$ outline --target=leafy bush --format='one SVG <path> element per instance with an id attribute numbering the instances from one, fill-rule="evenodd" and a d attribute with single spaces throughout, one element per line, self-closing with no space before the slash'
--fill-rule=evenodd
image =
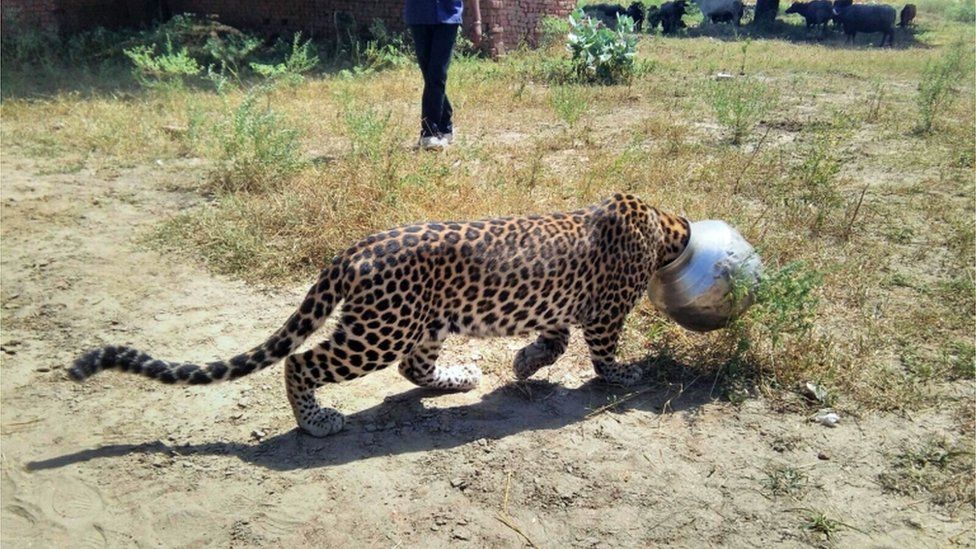
<path id="1" fill-rule="evenodd" d="M 560 17 L 550 16 L 544 16 L 539 23 L 539 46 L 544 49 L 547 49 L 558 43 L 564 43 L 570 30 L 570 25 L 568 20 Z"/>
<path id="2" fill-rule="evenodd" d="M 403 34 L 390 32 L 382 20 L 376 18 L 368 29 L 371 38 L 367 43 L 360 57 L 357 61 L 357 65 L 368 71 L 375 71 L 406 66 L 410 61 L 410 47 Z"/>
<path id="3" fill-rule="evenodd" d="M 970 0 L 955 0 L 946 11 L 946 15 L 953 20 L 964 23 L 976 23 L 976 5 Z"/>
<path id="4" fill-rule="evenodd" d="M 803 262 L 792 262 L 776 270 L 765 272 L 757 292 L 755 309 L 752 313 L 755 321 L 762 325 L 762 331 L 766 333 L 774 347 L 779 344 L 784 334 L 790 334 L 801 338 L 808 335 L 813 326 L 812 319 L 819 301 L 815 292 L 823 282 L 821 274 L 808 268 Z"/>
<path id="5" fill-rule="evenodd" d="M 930 132 L 936 119 L 951 103 L 955 85 L 960 81 L 965 73 L 964 62 L 964 51 L 962 42 L 956 42 L 945 51 L 941 58 L 926 65 L 919 83 L 917 101 L 919 109 L 919 123 L 916 130 L 920 133 L 926 133 Z"/>
<path id="6" fill-rule="evenodd" d="M 637 37 L 634 33 L 634 21 L 629 17 L 618 17 L 616 29 L 611 29 L 602 23 L 586 15 L 580 8 L 569 15 L 569 33 L 567 39 L 567 48 L 570 52 L 576 76 L 581 81 L 593 83 L 612 84 L 628 81 L 633 75 L 634 61 L 636 54 Z"/>
<path id="7" fill-rule="evenodd" d="M 550 105 L 562 121 L 566 123 L 569 127 L 573 127 L 578 122 L 582 115 L 586 110 L 587 106 L 585 97 L 577 86 L 555 86 L 550 89 Z"/>
<path id="8" fill-rule="evenodd" d="M 185 78 L 199 74 L 203 68 L 191 57 L 185 47 L 176 51 L 171 41 L 167 41 L 164 53 L 156 54 L 156 46 L 141 45 L 124 50 L 125 55 L 130 58 L 135 65 L 133 73 L 137 81 L 142 85 L 148 88 L 178 89 L 183 87 Z"/>
<path id="9" fill-rule="evenodd" d="M 837 184 L 837 178 L 842 164 L 833 151 L 839 145 L 835 139 L 825 132 L 816 135 L 803 153 L 803 162 L 792 170 L 793 187 L 785 195 L 790 210 L 801 215 L 815 212 L 815 217 L 811 226 L 816 230 L 821 229 L 828 215 L 844 202 Z"/>
<path id="10" fill-rule="evenodd" d="M 748 136 L 752 129 L 775 104 L 778 98 L 765 84 L 760 81 L 743 77 L 725 80 L 716 80 L 709 85 L 705 92 L 719 122 L 729 130 L 732 144 L 740 144 L 744 138 Z"/>
<path id="11" fill-rule="evenodd" d="M 204 52 L 215 60 L 220 74 L 229 74 L 234 77 L 238 77 L 242 63 L 262 45 L 262 41 L 256 37 L 244 34 L 222 37 L 218 35 L 209 37 L 203 48 Z"/>
<path id="12" fill-rule="evenodd" d="M 259 192 L 273 189 L 303 168 L 305 163 L 300 155 L 299 131 L 287 126 L 279 114 L 268 108 L 261 108 L 256 105 L 259 95 L 252 93 L 247 95 L 234 112 L 229 122 L 221 127 L 218 136 L 220 154 L 211 177 L 219 190 L 233 192 L 238 191 Z"/>
<path id="13" fill-rule="evenodd" d="M 313 48 L 310 40 L 301 42 L 301 32 L 294 34 L 291 44 L 290 51 L 282 62 L 275 64 L 250 63 L 251 68 L 258 74 L 266 78 L 273 83 L 283 83 L 294 86 L 304 82 L 304 74 L 314 69 L 320 63 L 317 55 L 313 53 Z"/>

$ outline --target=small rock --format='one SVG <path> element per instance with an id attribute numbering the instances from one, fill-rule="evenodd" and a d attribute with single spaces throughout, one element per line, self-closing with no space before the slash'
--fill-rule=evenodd
<path id="1" fill-rule="evenodd" d="M 817 456 L 819 460 L 830 460 L 830 456 L 827 452 L 823 451 L 820 451 Z"/>
<path id="2" fill-rule="evenodd" d="M 441 526 L 446 525 L 447 523 L 447 519 L 443 517 L 439 517 L 435 518 L 435 524 Z"/>
<path id="3" fill-rule="evenodd" d="M 41 366 L 35 369 L 37 370 L 35 371 L 43 373 L 50 372 L 51 368 L 47 366 Z"/>
<path id="4" fill-rule="evenodd" d="M 837 426 L 841 418 L 838 414 L 828 409 L 824 409 L 817 413 L 813 420 L 825 426 L 833 428 Z"/>
<path id="5" fill-rule="evenodd" d="M 242 408 L 247 408 L 250 404 L 250 399 L 246 397 L 242 397 L 237 403 L 238 407 Z"/>
<path id="6" fill-rule="evenodd" d="M 267 436 L 266 432 L 264 430 L 258 429 L 253 431 L 252 430 L 251 436 L 256 439 L 259 440 Z"/>
<path id="7" fill-rule="evenodd" d="M 803 396 L 812 401 L 823 403 L 825 403 L 828 398 L 829 394 L 826 388 L 819 384 L 808 382 L 801 387 L 801 392 Z"/>
<path id="8" fill-rule="evenodd" d="M 462 490 L 466 487 L 467 483 L 463 479 L 459 478 L 455 478 L 450 481 L 451 486 L 455 488 L 462 489 Z"/>
<path id="9" fill-rule="evenodd" d="M 440 530 L 440 527 L 436 525 L 431 525 L 430 527 L 431 531 L 433 531 L 435 532 Z"/>
<path id="10" fill-rule="evenodd" d="M 729 80 L 733 79 L 733 75 L 729 73 L 720 72 L 715 75 L 715 79 L 718 80 Z"/>
<path id="11" fill-rule="evenodd" d="M 461 540 L 470 540 L 471 536 L 469 532 L 465 529 L 461 528 L 457 528 L 452 531 L 453 538 Z"/>

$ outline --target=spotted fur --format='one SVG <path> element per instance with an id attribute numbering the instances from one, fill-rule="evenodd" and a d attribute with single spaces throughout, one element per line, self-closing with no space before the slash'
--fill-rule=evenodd
<path id="1" fill-rule="evenodd" d="M 526 379 L 542 367 L 553 364 L 566 348 L 571 326 L 581 326 L 596 373 L 612 383 L 631 384 L 640 379 L 639 369 L 616 362 L 615 354 L 624 320 L 646 289 L 653 271 L 677 257 L 688 243 L 689 225 L 685 219 L 654 209 L 632 195 L 617 195 L 595 206 L 573 212 L 527 217 L 409 225 L 366 237 L 333 259 L 288 321 L 262 344 L 230 359 L 201 365 L 162 361 L 129 347 L 111 346 L 89 352 L 75 361 L 69 373 L 78 382 L 106 368 L 140 374 L 166 383 L 201 384 L 235 379 L 285 360 L 286 391 L 299 426 L 314 436 L 325 436 L 343 428 L 343 416 L 335 410 L 319 406 L 313 393 L 321 385 L 355 379 L 399 362 L 399 373 L 418 386 L 467 391 L 478 385 L 481 373 L 476 367 L 435 365 L 441 345 L 448 334 L 455 333 L 481 337 L 539 333 L 538 339 L 518 352 L 513 365 L 517 379 Z M 305 352 L 295 351 L 329 317 L 340 303 L 338 326 L 328 339 Z"/>

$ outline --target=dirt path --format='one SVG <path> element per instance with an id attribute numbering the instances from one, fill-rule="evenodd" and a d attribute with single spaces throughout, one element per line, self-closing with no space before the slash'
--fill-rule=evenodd
<path id="1" fill-rule="evenodd" d="M 809 422 L 805 414 L 775 411 L 755 399 L 737 407 L 709 399 L 707 385 L 652 387 L 609 412 L 588 415 L 629 392 L 594 384 L 580 342 L 537 382 L 513 385 L 506 366 L 521 340 L 452 341 L 443 360 L 472 360 L 487 369 L 482 388 L 469 394 L 443 395 L 416 389 L 391 370 L 320 393 L 350 416 L 348 428 L 323 441 L 296 432 L 277 367 L 228 385 L 178 389 L 129 376 L 104 374 L 81 386 L 68 381 L 64 369 L 81 350 L 104 343 L 129 343 L 166 358 L 196 360 L 224 357 L 262 340 L 285 318 L 306 290 L 302 287 L 262 292 L 138 246 L 137 237 L 165 216 L 202 200 L 182 188 L 202 171 L 191 163 L 42 175 L 44 167 L 26 159 L 2 158 L 2 487 L 2 546 L 331 547 L 432 547 L 462 544 L 479 547 L 734 546 L 827 544 L 824 535 L 804 529 L 805 509 L 821 511 L 849 525 L 833 534 L 839 546 L 943 547 L 952 542 L 973 546 L 972 517 L 965 509 L 953 517 L 924 499 L 884 494 L 875 479 L 904 441 L 953 429 L 951 409 L 926 411 L 911 418 L 869 416 L 829 429 Z M 764 486 L 765 470 L 788 463 L 806 476 L 794 496 L 772 496 Z"/>

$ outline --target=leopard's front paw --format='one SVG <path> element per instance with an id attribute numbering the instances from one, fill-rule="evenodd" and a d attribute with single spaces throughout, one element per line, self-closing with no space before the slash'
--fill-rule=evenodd
<path id="1" fill-rule="evenodd" d="M 557 360 L 559 355 L 547 346 L 538 342 L 534 342 L 518 351 L 513 362 L 513 369 L 517 379 L 522 380 L 528 379 L 541 368 L 552 364 Z"/>
<path id="2" fill-rule="evenodd" d="M 303 415 L 299 418 L 298 423 L 300 428 L 312 436 L 317 437 L 324 437 L 335 433 L 342 430 L 344 425 L 345 420 L 343 415 L 334 409 L 320 407 L 318 409 Z"/>

